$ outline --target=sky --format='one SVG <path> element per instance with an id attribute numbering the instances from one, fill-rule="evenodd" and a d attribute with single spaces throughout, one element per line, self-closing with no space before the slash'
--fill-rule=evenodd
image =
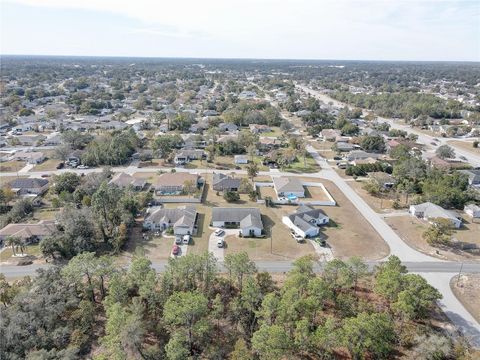
<path id="1" fill-rule="evenodd" d="M 459 61 L 480 61 L 480 1 L 408 0 L 244 0 L 240 1 L 222 0 L 0 0 L 0 54 L 161 57 L 228 58 L 374 60 Z"/>

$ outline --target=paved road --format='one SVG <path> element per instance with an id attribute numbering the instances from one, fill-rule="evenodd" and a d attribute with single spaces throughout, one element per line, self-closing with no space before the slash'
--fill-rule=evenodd
<path id="1" fill-rule="evenodd" d="M 459 263 L 449 261 L 440 263 L 430 262 L 417 262 L 407 261 L 402 263 L 407 267 L 409 272 L 424 274 L 424 273 L 439 274 L 448 274 L 450 277 L 462 271 L 462 273 L 480 273 L 480 263 L 464 263 L 463 266 Z M 7 278 L 15 278 L 25 276 L 35 276 L 37 269 L 46 268 L 50 266 L 49 264 L 32 264 L 34 265 L 22 266 L 4 265 L 0 266 L 0 272 L 4 274 Z M 267 271 L 273 273 L 285 273 L 292 269 L 292 265 L 293 261 L 286 261 L 256 261 L 257 268 L 261 271 Z M 152 267 L 159 272 L 163 272 L 168 262 L 166 259 L 152 263 Z M 381 261 L 368 261 L 367 264 L 370 270 L 373 270 L 375 266 L 381 264 Z M 317 272 L 321 272 L 323 268 L 324 262 L 319 262 L 315 264 L 314 269 Z M 219 263 L 220 270 L 223 270 L 223 263 L 221 260 Z"/>

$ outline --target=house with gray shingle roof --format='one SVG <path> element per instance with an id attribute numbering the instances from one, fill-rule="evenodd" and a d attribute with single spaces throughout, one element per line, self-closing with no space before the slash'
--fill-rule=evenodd
<path id="1" fill-rule="evenodd" d="M 455 212 L 447 210 L 437 205 L 430 202 L 426 202 L 419 204 L 410 206 L 409 211 L 411 215 L 416 217 L 421 218 L 431 223 L 434 223 L 436 219 L 440 218 L 449 220 L 455 228 L 460 228 L 462 223 L 461 217 Z"/>
<path id="2" fill-rule="evenodd" d="M 283 217 L 282 222 L 286 225 L 296 233 L 304 238 L 317 236 L 319 233 L 319 226 L 322 225 L 328 224 L 329 218 L 322 210 L 311 207 L 310 206 L 302 205 L 294 212 L 288 215 Z"/>
<path id="3" fill-rule="evenodd" d="M 218 173 L 214 173 L 213 175 L 212 186 L 213 190 L 218 191 L 238 191 L 239 187 L 240 187 L 241 179 L 235 178 L 222 174 Z"/>
<path id="4" fill-rule="evenodd" d="M 37 242 L 45 237 L 52 235 L 55 230 L 55 221 L 49 220 L 42 220 L 37 223 L 23 223 L 9 224 L 0 230 L 0 242 L 3 242 L 6 238 L 11 237 L 16 237 L 24 240 L 28 243 Z"/>
<path id="5" fill-rule="evenodd" d="M 144 187 L 145 187 L 146 183 L 145 179 L 140 178 L 136 178 L 133 176 L 122 172 L 120 173 L 115 174 L 109 182 L 110 185 L 115 185 L 120 188 L 126 188 L 130 186 L 135 190 L 141 191 Z"/>
<path id="6" fill-rule="evenodd" d="M 48 180 L 41 178 L 17 178 L 9 183 L 10 188 L 18 195 L 40 195 L 44 193 L 48 188 Z"/>
<path id="7" fill-rule="evenodd" d="M 161 208 L 159 207 L 149 211 L 146 216 L 144 222 L 143 227 L 150 230 L 156 230 L 163 231 L 169 228 L 173 228 L 174 234 L 177 235 L 190 235 L 194 234 L 195 225 L 197 218 L 197 212 L 195 206 L 182 206 L 175 208 Z"/>
<path id="8" fill-rule="evenodd" d="M 240 228 L 240 235 L 244 237 L 261 237 L 263 230 L 263 224 L 260 211 L 258 208 L 246 208 L 238 207 L 234 208 L 218 207 L 212 209 L 212 226 L 222 228 Z"/>
<path id="9" fill-rule="evenodd" d="M 305 191 L 302 182 L 298 178 L 294 177 L 273 177 L 274 188 L 276 192 L 278 197 L 282 197 L 295 196 L 301 198 L 305 198 Z"/>

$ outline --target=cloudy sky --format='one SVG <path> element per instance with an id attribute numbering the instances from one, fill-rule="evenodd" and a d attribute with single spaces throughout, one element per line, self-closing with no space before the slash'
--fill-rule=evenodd
<path id="1" fill-rule="evenodd" d="M 480 1 L 406 0 L 244 0 L 240 1 L 220 0 L 1 0 L 1 36 L 0 49 L 2 54 L 74 55 L 171 57 L 320 59 L 405 60 L 457 60 L 480 61 Z"/>

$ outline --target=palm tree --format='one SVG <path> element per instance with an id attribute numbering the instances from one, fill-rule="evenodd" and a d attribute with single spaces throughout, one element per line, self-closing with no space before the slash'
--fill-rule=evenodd
<path id="1" fill-rule="evenodd" d="M 248 175 L 251 179 L 252 183 L 253 181 L 253 179 L 257 176 L 258 172 L 258 166 L 256 163 L 252 162 L 247 165 L 247 171 Z"/>
<path id="2" fill-rule="evenodd" d="M 7 245 L 11 246 L 12 250 L 12 252 L 13 256 L 17 256 L 16 255 L 15 247 L 20 243 L 20 239 L 17 237 L 12 236 L 8 236 L 6 239 L 6 245 L 9 246 Z"/>

